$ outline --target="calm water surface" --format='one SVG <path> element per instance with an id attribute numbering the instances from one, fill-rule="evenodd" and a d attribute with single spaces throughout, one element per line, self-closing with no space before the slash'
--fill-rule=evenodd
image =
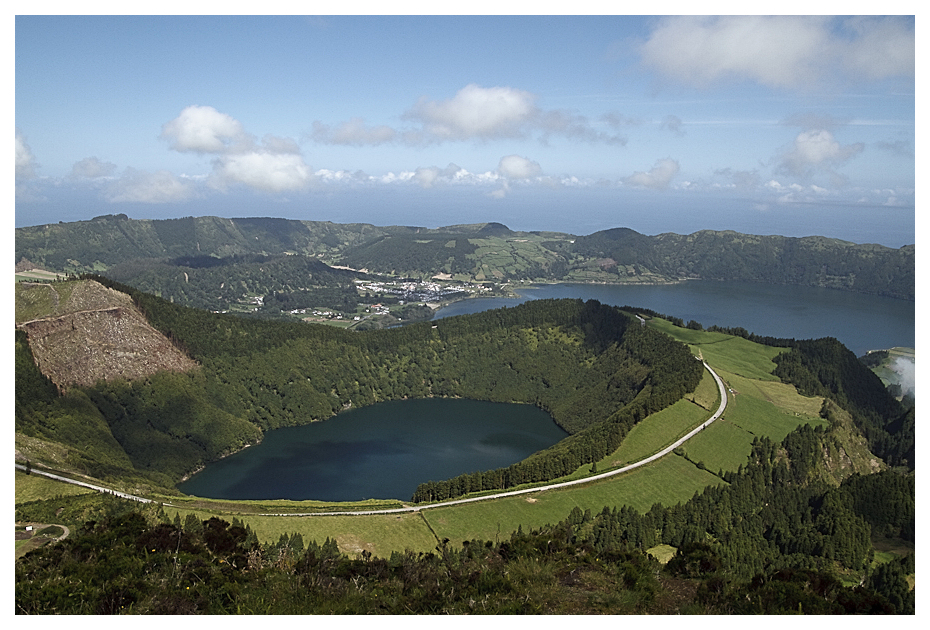
<path id="1" fill-rule="evenodd" d="M 220 499 L 273 499 L 351 501 L 373 498 L 409 500 L 418 485 L 425 481 L 447 479 L 460 474 L 505 467 L 554 444 L 568 435 L 544 411 L 529 405 L 503 404 L 459 399 L 428 399 L 388 402 L 345 412 L 328 420 L 300 427 L 284 428 L 268 432 L 262 443 L 212 464 L 178 487 L 184 493 Z"/>

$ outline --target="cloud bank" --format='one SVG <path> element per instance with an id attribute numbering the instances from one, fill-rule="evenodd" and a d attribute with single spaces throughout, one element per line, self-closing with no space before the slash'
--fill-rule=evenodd
<path id="1" fill-rule="evenodd" d="M 187 201 L 196 196 L 196 191 L 192 182 L 183 180 L 164 170 L 160 170 L 153 173 L 127 168 L 125 173 L 106 189 L 105 196 L 111 202 L 126 202 L 156 204 L 169 203 L 177 203 Z"/>
<path id="2" fill-rule="evenodd" d="M 842 164 L 863 151 L 864 143 L 856 143 L 848 145 L 842 145 L 836 140 L 831 132 L 825 129 L 815 129 L 802 132 L 797 135 L 790 149 L 784 152 L 780 159 L 778 170 L 786 174 L 803 177 L 811 175 L 814 171 L 831 169 Z"/>
<path id="3" fill-rule="evenodd" d="M 639 51 L 644 65 L 677 82 L 697 87 L 706 87 L 718 82 L 750 80 L 772 88 L 802 88 L 815 87 L 823 83 L 865 77 L 873 79 L 915 75 L 915 32 L 913 20 L 895 17 L 835 18 L 807 16 L 733 16 L 711 17 L 682 16 L 662 19 Z"/>

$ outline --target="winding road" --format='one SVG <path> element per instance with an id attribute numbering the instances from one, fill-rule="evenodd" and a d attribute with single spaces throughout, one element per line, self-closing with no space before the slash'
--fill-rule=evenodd
<path id="1" fill-rule="evenodd" d="M 428 509 L 475 502 L 538 492 L 589 483 L 627 472 L 657 460 L 666 455 L 690 439 L 713 422 L 722 416 L 727 406 L 727 390 L 722 380 L 706 362 L 702 360 L 704 366 L 715 380 L 718 386 L 721 401 L 716 411 L 703 423 L 664 449 L 640 461 L 620 468 L 578 479 L 546 485 L 430 504 L 386 509 L 359 511 L 344 511 L 289 513 L 277 513 L 257 514 L 261 516 L 320 516 L 389 514 L 420 511 Z M 30 474 L 37 474 L 131 500 L 147 503 L 153 502 L 148 499 L 60 476 L 33 468 Z M 16 468 L 25 471 L 25 465 L 15 464 Z"/>

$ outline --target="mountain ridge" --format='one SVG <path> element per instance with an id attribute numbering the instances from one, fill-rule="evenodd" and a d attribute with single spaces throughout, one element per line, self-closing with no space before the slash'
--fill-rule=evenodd
<path id="1" fill-rule="evenodd" d="M 670 232 L 649 236 L 621 226 L 583 236 L 548 232 L 519 232 L 494 222 L 431 228 L 297 220 L 263 217 L 236 219 L 210 216 L 136 221 L 123 215 L 106 215 L 86 221 L 17 228 L 15 260 L 62 273 L 104 273 L 114 266 L 140 260 L 163 261 L 199 256 L 226 258 L 242 255 L 301 256 L 375 273 L 427 279 L 440 273 L 475 282 L 594 282 L 598 283 L 675 282 L 687 279 L 733 280 L 842 289 L 909 300 L 915 299 L 915 244 L 896 249 L 872 243 L 858 244 L 822 236 L 794 237 L 744 234 L 730 230 L 703 230 L 685 235 Z M 120 281 L 132 284 L 131 278 L 123 277 Z"/>

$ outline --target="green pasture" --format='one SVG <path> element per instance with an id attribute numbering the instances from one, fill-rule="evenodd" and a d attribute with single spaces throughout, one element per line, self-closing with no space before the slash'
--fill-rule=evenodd
<path id="1" fill-rule="evenodd" d="M 647 418 L 633 427 L 618 449 L 598 462 L 598 470 L 603 471 L 639 461 L 661 450 L 686 434 L 707 419 L 711 412 L 688 400 L 681 400 L 673 405 Z M 712 377 L 708 376 L 712 382 Z"/>
<path id="2" fill-rule="evenodd" d="M 745 464 L 751 451 L 751 445 L 755 436 L 743 429 L 725 420 L 717 420 L 681 447 L 687 458 L 694 462 L 703 462 L 708 471 L 717 472 L 721 470 L 726 471 L 736 471 L 740 466 Z"/>
<path id="3" fill-rule="evenodd" d="M 754 435 L 760 436 L 764 435 L 777 442 L 783 440 L 789 433 L 802 424 L 810 424 L 816 426 L 827 426 L 828 422 L 817 415 L 802 414 L 777 407 L 770 402 L 748 395 L 740 394 L 731 397 L 724 417 L 726 421 Z"/>
<path id="4" fill-rule="evenodd" d="M 304 541 L 317 540 L 320 544 L 328 537 L 336 540 L 341 551 L 351 554 L 367 551 L 378 557 L 388 558 L 393 551 L 403 551 L 407 549 L 417 552 L 433 551 L 438 543 L 423 518 L 417 513 L 355 516 L 271 517 L 253 516 L 253 515 L 238 517 L 250 527 L 262 542 L 277 541 L 282 533 L 300 533 Z"/>
<path id="5" fill-rule="evenodd" d="M 738 375 L 719 370 L 717 371 L 726 384 L 736 392 L 736 398 L 747 396 L 766 401 L 786 411 L 808 416 L 819 416 L 820 411 L 823 404 L 823 397 L 808 397 L 800 395 L 795 386 L 777 381 L 763 381 L 746 378 Z"/>
<path id="6" fill-rule="evenodd" d="M 695 355 L 701 357 L 719 373 L 722 370 L 748 378 L 767 381 L 779 381 L 772 373 L 775 367 L 772 359 L 787 349 L 767 346 L 739 337 L 717 332 L 698 331 L 679 327 L 661 318 L 652 318 L 648 324 L 680 341 L 689 345 Z"/>
<path id="7" fill-rule="evenodd" d="M 471 243 L 477 246 L 475 252 L 471 255 L 477 262 L 477 267 L 492 274 L 496 270 L 501 270 L 509 274 L 520 272 L 532 267 L 550 262 L 552 258 L 539 244 L 539 239 L 530 239 L 510 240 L 493 238 L 470 239 Z"/>
<path id="8" fill-rule="evenodd" d="M 488 540 L 504 539 L 520 526 L 525 530 L 564 520 L 574 507 L 597 513 L 606 506 L 617 507 L 628 505 L 641 512 L 646 512 L 656 503 L 671 505 L 685 502 L 706 486 L 723 482 L 718 477 L 707 471 L 700 470 L 683 458 L 672 455 L 638 469 L 589 484 L 561 489 L 550 490 L 476 503 L 433 508 L 422 512 L 440 539 L 447 538 L 456 543 L 473 538 Z"/>

